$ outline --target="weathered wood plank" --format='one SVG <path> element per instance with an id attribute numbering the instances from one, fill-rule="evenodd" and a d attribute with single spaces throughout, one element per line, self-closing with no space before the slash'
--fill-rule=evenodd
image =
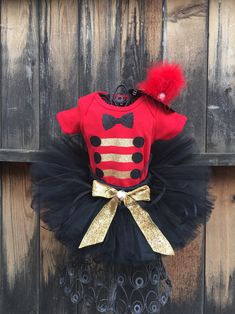
<path id="1" fill-rule="evenodd" d="M 78 4 L 75 0 L 65 1 L 55 0 L 39 2 L 40 10 L 39 22 L 40 26 L 40 122 L 41 127 L 40 142 L 42 148 L 53 138 L 60 135 L 60 129 L 55 117 L 56 113 L 61 110 L 72 107 L 77 106 L 78 88 Z M 64 263 L 65 254 L 61 247 L 55 244 L 51 234 L 42 230 L 40 239 L 41 257 L 40 305 L 40 313 L 51 314 L 77 313 L 77 306 L 71 303 L 69 299 L 63 292 L 59 285 L 59 272 L 60 262 Z"/>
<path id="2" fill-rule="evenodd" d="M 38 220 L 36 215 L 31 208 L 31 194 L 30 196 L 31 185 L 28 166 L 22 163 L 19 168 L 18 164 L 12 164 L 4 163 L 2 169 L 2 250 L 1 255 L 2 263 L 1 267 L 2 277 L 2 313 L 12 314 L 39 313 L 39 256 L 38 227 Z"/>
<path id="3" fill-rule="evenodd" d="M 187 86 L 185 90 L 176 101 L 174 107 L 178 111 L 188 116 L 191 123 L 192 133 L 196 138 L 201 152 L 205 152 L 206 107 L 207 75 L 207 1 L 177 0 L 176 1 L 166 0 L 164 10 L 163 51 L 163 58 L 172 61 L 180 63 L 183 67 L 187 82 Z M 204 261 L 203 247 L 204 245 L 204 231 L 202 227 L 202 234 L 190 245 L 177 255 L 175 259 L 169 259 L 169 269 L 172 274 L 173 284 L 175 283 L 175 290 L 172 301 L 168 304 L 164 310 L 167 313 L 185 313 L 196 314 L 203 313 L 204 291 L 203 269 Z"/>
<path id="4" fill-rule="evenodd" d="M 78 26 L 77 22 L 78 14 L 78 6 L 77 1 L 71 0 L 68 1 L 53 0 L 49 1 L 40 1 L 40 14 L 39 18 L 40 30 L 40 147 L 44 147 L 50 140 L 60 134 L 59 126 L 55 118 L 56 113 L 61 110 L 76 106 L 78 93 L 77 89 L 78 83 L 78 57 L 77 36 Z"/>
<path id="5" fill-rule="evenodd" d="M 63 245 L 56 240 L 53 233 L 41 227 L 40 230 L 41 271 L 41 278 L 40 301 L 40 312 L 44 314 L 68 314 L 77 313 L 77 308 L 76 304 L 72 304 L 69 297 L 65 293 L 63 289 L 59 285 L 59 279 L 63 268 L 67 261 L 67 251 Z"/>
<path id="6" fill-rule="evenodd" d="M 2 258 L 3 254 L 2 253 L 2 232 L 0 232 L 0 313 L 4 312 L 3 311 L 3 291 L 4 289 L 2 277 L 3 277 L 3 273 Z M 3 226 L 2 221 L 2 163 L 0 163 L 0 229 L 1 231 Z"/>
<path id="7" fill-rule="evenodd" d="M 203 313 L 203 296 L 204 292 L 203 288 L 204 276 L 204 252 L 203 231 L 204 227 L 201 227 L 202 232 L 195 240 L 182 250 L 177 252 L 175 256 L 171 257 L 165 257 L 164 261 L 166 269 L 171 279 L 173 287 L 172 296 L 171 300 L 165 307 L 162 312 L 164 314 L 180 314 L 184 313 L 191 314 L 196 314 Z"/>
<path id="8" fill-rule="evenodd" d="M 234 122 L 235 118 L 235 82 L 234 78 L 235 68 L 235 41 L 234 37 L 235 29 L 235 1 L 224 0 L 218 1 L 212 0 L 210 3 L 209 13 L 210 12 L 209 26 L 210 32 L 209 40 L 208 69 L 208 79 L 209 83 L 208 90 L 208 119 L 207 132 L 208 136 L 207 151 L 220 153 L 231 152 L 235 152 L 235 126 Z"/>
<path id="9" fill-rule="evenodd" d="M 214 170 L 213 193 L 216 197 L 215 207 L 211 218 L 206 229 L 206 270 L 206 314 L 230 314 L 234 313 L 235 305 L 235 223 L 235 167 L 221 167 Z"/>
<path id="10" fill-rule="evenodd" d="M 0 128 L 0 150 L 2 147 L 2 125 Z M 2 98 L 0 104 L 0 121 L 2 121 Z M 1 51 L 0 64 L 1 70 L 2 72 L 2 53 Z M 2 28 L 2 17 L 0 12 L 0 24 Z M 1 81 L 3 76 L 1 73 Z M 0 39 L 1 37 L 1 30 L 0 32 Z M 1 8 L 1 2 L 0 4 L 0 10 Z M 1 294 L 0 297 L 1 299 Z M 0 308 L 1 310 L 1 306 Z"/>
<path id="11" fill-rule="evenodd" d="M 38 27 L 37 19 L 38 13 L 36 1 L 31 1 L 27 0 L 21 1 L 9 1 L 1 0 L 1 57 L 2 55 L 1 66 L 2 75 L 1 88 L 2 122 L 2 147 L 7 148 L 39 149 L 39 87 L 38 73 L 39 69 L 38 54 Z"/>
<path id="12" fill-rule="evenodd" d="M 79 34 L 78 35 L 78 46 L 79 52 L 78 56 L 79 60 L 78 77 L 78 88 L 79 96 L 89 93 L 96 90 L 105 90 L 111 93 L 120 82 L 120 12 L 119 8 L 120 4 L 120 0 L 113 0 L 109 1 L 101 0 L 79 0 L 78 3 L 79 8 L 78 23 Z"/>
<path id="13" fill-rule="evenodd" d="M 205 151 L 206 108 L 207 74 L 207 13 L 208 15 L 207 1 L 195 1 L 189 0 L 185 1 L 181 0 L 171 1 L 169 0 L 165 2 L 164 13 L 163 48 L 163 57 L 168 60 L 180 63 L 183 67 L 186 76 L 187 84 L 187 88 L 177 100 L 174 108 L 187 115 L 192 123 L 192 131 L 196 138 L 201 152 Z M 203 248 L 204 244 L 203 235 L 204 231 L 202 227 L 202 234 L 193 242 L 192 246 L 188 246 L 184 251 L 179 253 L 174 260 L 170 260 L 169 270 L 172 271 L 173 285 L 175 281 L 175 293 L 172 300 L 164 310 L 168 313 L 194 313 L 196 314 L 203 313 L 204 295 L 204 283 L 202 274 L 203 272 L 204 259 Z"/>
<path id="14" fill-rule="evenodd" d="M 168 0 L 165 3 L 164 27 L 163 52 L 164 59 L 180 63 L 183 67 L 186 77 L 187 83 L 187 87 L 181 95 L 175 102 L 174 108 L 187 115 L 192 123 L 192 131 L 198 142 L 201 152 L 205 152 L 206 112 L 207 80 L 207 38 L 208 34 L 207 23 L 207 0 L 178 0 L 174 1 Z"/>
<path id="15" fill-rule="evenodd" d="M 135 0 L 133 1 L 121 1 L 121 47 L 120 51 L 121 55 L 121 76 L 123 80 L 129 87 L 133 87 L 136 83 L 141 81 L 146 76 L 146 67 L 152 63 L 161 60 L 161 44 L 162 22 L 161 24 L 162 16 L 162 1 L 147 1 Z"/>

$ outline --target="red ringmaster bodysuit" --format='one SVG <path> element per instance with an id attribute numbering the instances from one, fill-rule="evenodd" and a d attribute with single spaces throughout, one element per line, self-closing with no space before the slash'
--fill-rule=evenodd
<path id="1" fill-rule="evenodd" d="M 172 110 L 156 104 L 150 98 L 145 95 L 140 96 L 138 99 L 128 106 L 124 107 L 110 105 L 99 95 L 107 93 L 99 90 L 78 99 L 77 107 L 59 112 L 56 116 L 63 132 L 67 134 L 73 134 L 82 133 L 88 149 L 90 164 L 92 171 L 97 177 L 101 178 L 106 182 L 113 185 L 127 187 L 137 185 L 146 178 L 148 171 L 148 163 L 150 158 L 151 144 L 157 140 L 167 140 L 172 138 L 181 132 L 184 127 L 187 117 Z"/>

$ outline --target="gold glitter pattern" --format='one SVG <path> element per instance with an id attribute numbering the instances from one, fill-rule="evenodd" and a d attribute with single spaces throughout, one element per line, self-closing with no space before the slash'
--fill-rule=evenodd
<path id="1" fill-rule="evenodd" d="M 144 185 L 128 192 L 119 191 L 107 185 L 94 180 L 93 179 L 92 196 L 97 197 L 111 198 L 111 200 L 103 206 L 90 225 L 80 244 L 79 248 L 85 247 L 103 242 L 114 217 L 119 203 L 123 201 L 125 205 L 130 211 L 133 217 L 146 239 L 153 251 L 166 255 L 174 255 L 174 251 L 169 242 L 162 233 L 153 221 L 150 216 L 136 201 L 150 201 L 150 189 L 148 185 Z M 121 198 L 117 197 L 121 194 Z"/>
<path id="2" fill-rule="evenodd" d="M 113 169 L 105 169 L 107 170 L 103 170 L 104 176 L 113 176 L 120 179 L 130 178 L 130 171 L 121 171 Z"/>
<path id="3" fill-rule="evenodd" d="M 109 153 L 105 154 L 101 154 L 101 161 L 103 162 L 107 161 L 124 162 L 133 162 L 132 158 L 132 154 L 120 154 Z"/>
<path id="4" fill-rule="evenodd" d="M 124 147 L 128 147 L 133 146 L 133 138 L 101 138 L 101 146 L 109 146 Z"/>

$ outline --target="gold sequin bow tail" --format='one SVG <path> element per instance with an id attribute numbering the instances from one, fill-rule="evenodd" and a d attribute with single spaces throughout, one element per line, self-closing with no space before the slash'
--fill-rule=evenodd
<path id="1" fill-rule="evenodd" d="M 166 255 L 174 255 L 173 249 L 169 242 L 162 233 L 153 221 L 150 216 L 136 201 L 150 201 L 150 190 L 148 185 L 141 186 L 131 191 L 127 192 L 120 190 L 119 191 L 107 185 L 94 180 L 93 179 L 92 196 L 97 197 L 103 197 L 111 200 L 103 206 L 91 223 L 79 246 L 81 248 L 103 242 L 116 212 L 119 202 L 123 201 L 125 206 L 129 209 L 135 221 L 142 232 L 153 251 Z"/>

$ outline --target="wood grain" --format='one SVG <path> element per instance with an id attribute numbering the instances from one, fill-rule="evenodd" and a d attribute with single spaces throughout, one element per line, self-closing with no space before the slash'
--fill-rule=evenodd
<path id="1" fill-rule="evenodd" d="M 2 292 L 2 296 L 3 300 L 2 304 L 4 313 L 13 314 L 18 313 L 22 314 L 29 313 L 39 313 L 39 270 L 38 221 L 36 215 L 31 208 L 31 194 L 30 196 L 31 187 L 30 178 L 27 164 L 23 164 L 19 168 L 17 164 L 6 164 L 3 165 L 2 174 L 2 250 L 1 254 L 2 258 L 2 265 L 1 269 L 2 275 L 2 283 L 4 288 Z"/>
<path id="2" fill-rule="evenodd" d="M 161 21 L 162 17 L 162 1 L 143 1 L 136 0 L 132 1 L 121 1 L 121 46 L 120 50 L 121 56 L 121 76 L 123 81 L 132 89 L 137 83 L 144 79 L 146 74 L 146 67 L 161 59 L 161 43 L 162 25 Z"/>
<path id="3" fill-rule="evenodd" d="M 51 139 L 60 135 L 60 129 L 55 117 L 57 112 L 61 110 L 77 106 L 78 88 L 78 49 L 77 45 L 78 11 L 78 6 L 77 1 L 71 0 L 68 1 L 52 0 L 50 1 L 40 1 L 40 14 L 39 18 L 40 32 L 40 147 L 44 147 L 49 143 Z"/>
<path id="4" fill-rule="evenodd" d="M 191 123 L 191 130 L 197 140 L 201 152 L 205 152 L 206 105 L 207 75 L 207 1 L 195 1 L 189 0 L 185 1 L 181 0 L 171 1 L 169 0 L 165 2 L 164 13 L 163 52 L 164 59 L 180 63 L 183 67 L 186 76 L 187 86 L 185 90 L 176 101 L 173 107 L 179 112 L 187 115 Z M 196 314 L 203 313 L 204 293 L 204 283 L 203 279 L 204 263 L 204 254 L 203 250 L 204 244 L 204 231 L 202 227 L 202 233 L 194 242 L 178 255 L 175 260 L 169 260 L 169 264 L 168 269 L 172 269 L 173 283 L 175 283 L 175 290 L 172 301 L 166 308 L 166 313 L 194 313 Z"/>
<path id="5" fill-rule="evenodd" d="M 212 216 L 206 228 L 206 309 L 206 314 L 230 314 L 234 313 L 235 303 L 235 167 L 220 167 L 215 170 L 213 184 L 213 193 L 217 198 Z"/>
<path id="6" fill-rule="evenodd" d="M 1 71 L 3 78 L 1 84 L 2 126 L 2 148 L 39 149 L 39 85 L 38 74 L 39 70 L 38 53 L 38 30 L 37 17 L 38 13 L 37 8 L 36 1 L 7 1 L 1 0 Z"/>
<path id="7" fill-rule="evenodd" d="M 204 288 L 203 284 L 204 280 L 204 250 L 203 233 L 204 227 L 202 226 L 200 235 L 186 247 L 182 250 L 177 252 L 175 256 L 171 257 L 165 257 L 164 262 L 166 269 L 171 279 L 173 287 L 173 291 L 171 299 L 166 305 L 162 312 L 164 314 L 180 314 L 184 313 L 191 314 L 196 314 L 203 313 L 203 300 Z"/>
<path id="8" fill-rule="evenodd" d="M 39 6 L 36 1 L 10 1 L 1 0 L 1 30 L 2 108 L 1 113 L 2 127 L 1 146 L 6 149 L 23 149 L 14 157 L 17 162 L 28 149 L 42 149 L 49 141 L 48 133 L 55 138 L 59 133 L 58 125 L 54 118 L 57 111 L 66 108 L 76 106 L 77 96 L 83 95 L 96 89 L 113 91 L 117 85 L 123 81 L 132 86 L 146 75 L 146 66 L 162 57 L 179 62 L 183 65 L 188 81 L 187 88 L 173 107 L 189 116 L 193 123 L 192 129 L 199 143 L 201 152 L 224 153 L 234 153 L 234 81 L 233 77 L 234 67 L 234 1 L 229 0 L 211 1 L 208 9 L 206 0 L 200 1 L 165 0 L 162 12 L 162 1 L 124 0 L 91 0 L 57 1 L 42 1 Z M 207 58 L 209 86 L 207 90 Z M 40 101 L 39 98 L 39 74 L 40 76 Z M 207 51 L 207 42 L 209 38 L 209 51 Z M 164 28 L 162 33 L 162 15 Z M 70 93 L 72 87 L 74 92 Z"/>
<path id="9" fill-rule="evenodd" d="M 187 82 L 187 86 L 179 98 L 177 98 L 173 107 L 178 111 L 187 115 L 192 124 L 192 131 L 196 138 L 201 152 L 205 152 L 206 136 L 205 138 L 206 122 L 207 71 L 207 38 L 208 34 L 207 23 L 207 0 L 175 0 L 177 1 L 165 0 L 164 17 L 163 58 L 171 61 L 180 63 L 184 70 Z"/>
<path id="10" fill-rule="evenodd" d="M 234 122 L 235 116 L 235 82 L 234 78 L 235 68 L 235 41 L 234 37 L 235 29 L 235 2 L 230 0 L 218 1 L 212 0 L 210 3 L 209 13 L 210 11 L 209 22 L 210 33 L 209 40 L 208 69 L 208 80 L 209 84 L 208 89 L 208 118 L 207 134 L 208 140 L 207 147 L 207 151 L 216 153 L 221 152 L 235 152 L 235 126 Z"/>
<path id="11" fill-rule="evenodd" d="M 3 296 L 4 284 L 2 278 L 3 280 L 3 262 L 2 241 L 3 234 L 2 230 L 3 226 L 2 217 L 2 163 L 0 163 L 0 231 L 1 229 L 0 236 L 0 312 L 3 311 Z"/>
<path id="12" fill-rule="evenodd" d="M 40 230 L 40 250 L 41 272 L 40 297 L 40 310 L 42 313 L 49 314 L 54 313 L 58 314 L 73 313 L 77 313 L 77 306 L 71 303 L 70 299 L 65 294 L 63 289 L 59 285 L 59 280 L 61 272 L 63 268 L 67 261 L 67 251 L 61 243 L 56 240 L 53 233 L 41 227 Z"/>
<path id="13" fill-rule="evenodd" d="M 78 49 L 77 45 L 78 27 L 78 5 L 77 1 L 69 0 L 71 1 L 50 0 L 52 1 L 40 1 L 39 11 L 40 39 L 40 123 L 41 127 L 40 138 L 40 143 L 41 147 L 45 147 L 52 139 L 60 135 L 60 129 L 55 117 L 57 112 L 64 109 L 77 106 L 78 88 Z M 40 273 L 41 277 L 40 284 L 40 312 L 47 314 L 77 313 L 77 306 L 71 303 L 69 298 L 63 292 L 59 285 L 60 268 L 62 268 L 66 258 L 64 250 L 61 247 L 54 239 L 51 233 L 41 229 L 40 236 L 40 258 L 41 264 Z"/>
<path id="14" fill-rule="evenodd" d="M 105 90 L 111 93 L 120 82 L 120 1 L 116 0 L 104 1 L 106 0 L 79 0 L 78 3 L 79 10 L 78 21 L 78 27 L 79 31 L 78 38 L 78 56 L 79 60 L 78 75 L 78 91 L 80 96 L 90 93 L 96 90 Z"/>

